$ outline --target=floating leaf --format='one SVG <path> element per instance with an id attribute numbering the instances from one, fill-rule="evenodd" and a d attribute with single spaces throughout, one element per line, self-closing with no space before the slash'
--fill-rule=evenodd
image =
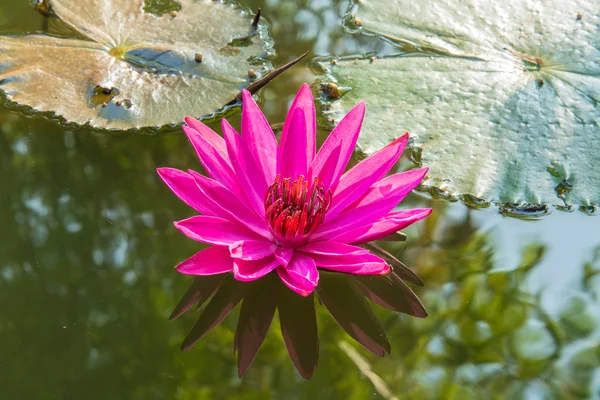
<path id="1" fill-rule="evenodd" d="M 381 58 L 339 60 L 335 63 L 320 64 L 330 72 L 328 80 L 336 84 L 339 101 L 329 93 L 329 115 L 336 121 L 361 99 L 366 101 L 368 109 L 359 144 L 366 153 L 373 153 L 408 130 L 421 150 L 420 161 L 431 168 L 424 185 L 453 198 L 466 194 L 497 203 L 549 203 L 557 205 L 576 204 L 587 210 L 600 203 L 600 171 L 593 166 L 600 165 L 600 18 L 600 3 L 585 0 L 536 2 L 506 0 L 500 3 L 475 1 L 441 0 L 419 3 L 402 1 L 366 0 L 357 3 L 355 15 L 345 18 L 365 33 L 380 35 L 398 48 L 404 54 Z"/>
<path id="2" fill-rule="evenodd" d="M 0 86 L 10 100 L 38 111 L 51 111 L 69 121 L 101 128 L 124 129 L 163 125 L 181 122 L 185 116 L 206 116 L 218 110 L 235 98 L 248 79 L 247 73 L 253 63 L 269 51 L 270 42 L 262 23 L 256 30 L 252 25 L 252 17 L 234 6 L 216 1 L 180 0 L 180 11 L 159 16 L 144 11 L 144 0 L 51 0 L 51 7 L 56 16 L 89 40 L 38 35 L 28 35 L 20 37 L 0 37 Z"/>

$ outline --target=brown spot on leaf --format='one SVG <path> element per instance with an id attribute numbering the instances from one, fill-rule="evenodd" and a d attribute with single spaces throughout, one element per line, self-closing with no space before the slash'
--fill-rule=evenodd
<path id="1" fill-rule="evenodd" d="M 34 3 L 34 7 L 36 11 L 37 11 L 41 14 L 47 17 L 55 15 L 54 14 L 49 0 L 35 0 Z"/>
<path id="2" fill-rule="evenodd" d="M 324 83 L 321 85 L 321 89 L 329 98 L 333 99 L 337 99 L 341 97 L 341 92 L 339 88 L 336 84 L 330 82 L 328 83 Z"/>
<path id="3" fill-rule="evenodd" d="M 104 104 L 109 102 L 121 92 L 118 89 L 113 87 L 105 87 L 98 85 L 94 87 L 90 96 L 90 105 L 94 107 L 101 105 L 105 107 Z"/>
<path id="4" fill-rule="evenodd" d="M 218 50 L 220 54 L 227 56 L 232 56 L 236 55 L 240 53 L 240 49 L 236 47 L 229 46 L 225 46 L 223 47 L 222 47 Z"/>

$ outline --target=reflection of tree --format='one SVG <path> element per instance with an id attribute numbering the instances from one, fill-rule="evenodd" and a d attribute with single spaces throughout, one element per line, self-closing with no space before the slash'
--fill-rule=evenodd
<path id="1" fill-rule="evenodd" d="M 0 350 L 1 367 L 0 386 L 5 398 L 166 398 L 188 374 L 172 337 L 178 334 L 176 327 L 165 322 L 166 312 L 184 286 L 171 267 L 182 254 L 193 252 L 195 245 L 184 240 L 172 229 L 172 221 L 183 216 L 187 209 L 171 202 L 155 174 L 156 165 L 196 166 L 181 134 L 157 137 L 98 136 L 85 132 L 67 132 L 41 119 L 27 119 L 3 112 L 0 129 L 0 164 L 2 180 L 0 195 L 0 300 L 3 305 L 0 312 L 0 335 L 5 343 Z M 221 378 L 228 367 L 227 360 L 220 357 L 225 351 L 212 343 L 214 349 L 205 351 L 215 358 L 211 364 L 201 364 L 193 370 L 202 377 L 196 384 L 208 383 Z"/>
<path id="2" fill-rule="evenodd" d="M 190 312 L 171 324 L 165 320 L 190 281 L 172 271 L 172 266 L 197 250 L 196 244 L 181 237 L 170 223 L 190 213 L 157 181 L 155 166 L 198 167 L 182 135 L 142 136 L 109 136 L 67 131 L 42 119 L 18 117 L 3 111 L 0 122 L 0 172 L 3 180 L 0 195 L 0 320 L 0 386 L 6 398 L 48 399 L 52 398 L 127 399 L 269 398 L 370 398 L 374 388 L 338 345 L 341 339 L 356 347 L 371 365 L 372 370 L 398 398 L 470 396 L 506 398 L 532 389 L 579 399 L 588 391 L 599 353 L 596 343 L 585 344 L 597 322 L 589 313 L 589 300 L 576 301 L 557 317 L 547 316 L 534 296 L 523 291 L 521 283 L 544 255 L 542 245 L 526 245 L 519 269 L 510 272 L 494 271 L 494 247 L 469 219 L 450 224 L 442 207 L 421 225 L 422 233 L 409 235 L 414 241 L 402 255 L 403 261 L 417 269 L 426 285 L 420 292 L 429 312 L 429 318 L 417 319 L 374 307 L 391 339 L 392 355 L 382 359 L 359 350 L 323 307 L 317 307 L 321 349 L 318 370 L 310 383 L 299 379 L 287 355 L 279 330 L 271 328 L 255 362 L 241 381 L 237 379 L 236 360 L 232 351 L 237 315 L 233 315 L 198 342 L 192 351 L 181 353 L 178 347 L 197 318 Z M 590 271 L 599 268 L 590 261 Z"/>
<path id="3" fill-rule="evenodd" d="M 373 370 L 390 386 L 393 393 L 402 398 L 531 398 L 534 394 L 543 398 L 586 398 L 590 396 L 592 373 L 600 366 L 598 345 L 585 343 L 597 324 L 585 301 L 574 297 L 555 319 L 540 306 L 539 297 L 524 291 L 524 284 L 529 274 L 544 257 L 545 246 L 533 242 L 522 247 L 521 261 L 515 270 L 508 271 L 494 270 L 494 248 L 487 233 L 478 233 L 469 217 L 452 225 L 440 226 L 445 214 L 438 209 L 426 222 L 427 228 L 406 256 L 427 284 L 421 296 L 431 316 L 424 320 L 403 317 L 390 323 L 388 332 L 392 338 L 393 357 L 388 359 L 371 359 Z"/>
<path id="4" fill-rule="evenodd" d="M 583 271 L 584 269 L 583 280 L 582 284 L 585 290 L 591 292 L 592 296 L 597 300 L 598 293 L 593 290 L 594 282 L 597 282 L 598 278 L 600 275 L 600 244 L 594 250 L 592 259 L 584 264 Z"/>
<path id="5" fill-rule="evenodd" d="M 167 315 L 189 282 L 171 268 L 197 250 L 197 244 L 182 237 L 172 226 L 172 221 L 184 218 L 190 210 L 176 202 L 160 182 L 154 170 L 159 165 L 199 168 L 183 135 L 140 136 L 126 135 L 98 135 L 82 130 L 68 131 L 42 118 L 25 118 L 5 111 L 0 114 L 0 172 L 2 179 L 0 219 L 0 332 L 4 345 L 0 347 L 0 384 L 2 394 L 8 398 L 44 399 L 48 398 L 125 399 L 261 398 L 273 389 L 293 397 L 329 394 L 334 397 L 352 391 L 367 394 L 371 391 L 369 385 L 330 384 L 358 374 L 335 346 L 337 338 L 346 337 L 323 311 L 319 318 L 324 318 L 319 375 L 308 385 L 299 381 L 279 333 L 270 332 L 258 358 L 242 382 L 237 380 L 232 346 L 236 317 L 230 318 L 203 339 L 189 353 L 180 353 L 179 345 L 195 319 L 191 314 L 174 323 L 167 323 Z"/>

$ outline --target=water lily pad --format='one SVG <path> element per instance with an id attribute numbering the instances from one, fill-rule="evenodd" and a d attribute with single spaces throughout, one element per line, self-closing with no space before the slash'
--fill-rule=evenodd
<path id="1" fill-rule="evenodd" d="M 144 0 L 50 0 L 50 6 L 54 14 L 77 31 L 84 39 L 34 35 L 15 37 L 0 36 L 0 87 L 10 100 L 38 111 L 51 111 L 69 121 L 101 128 L 124 129 L 163 125 L 180 122 L 187 115 L 206 116 L 221 108 L 236 97 L 240 89 L 248 83 L 248 69 L 260 69 L 263 63 L 259 58 L 270 51 L 271 42 L 262 23 L 255 28 L 252 23 L 253 19 L 247 12 L 227 3 L 217 1 L 181 0 L 179 11 L 158 15 L 144 11 Z"/>
<path id="2" fill-rule="evenodd" d="M 417 2 L 378 0 L 364 0 L 357 3 L 346 18 L 353 28 L 370 35 L 378 35 L 398 48 L 398 55 L 320 62 L 329 75 L 325 80 L 337 85 L 327 87 L 329 96 L 324 110 L 335 122 L 362 98 L 369 108 L 358 145 L 367 153 L 373 153 L 408 130 L 414 138 L 419 160 L 430 167 L 430 174 L 424 184 L 454 200 L 464 194 L 495 203 L 548 203 L 563 207 L 573 203 L 588 212 L 600 203 L 600 17 L 600 2 L 579 0 L 557 0 L 541 2 L 514 0 L 495 2 L 444 0 Z"/>

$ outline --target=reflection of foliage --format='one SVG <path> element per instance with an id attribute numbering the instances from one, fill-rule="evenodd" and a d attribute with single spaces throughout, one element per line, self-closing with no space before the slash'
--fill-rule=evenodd
<path id="1" fill-rule="evenodd" d="M 600 366 L 597 345 L 585 345 L 579 338 L 587 338 L 597 324 L 583 299 L 573 298 L 556 319 L 547 314 L 541 306 L 539 298 L 525 291 L 524 286 L 529 274 L 542 260 L 546 249 L 543 245 L 533 243 L 523 246 L 521 262 L 517 268 L 509 271 L 494 269 L 493 251 L 488 234 L 475 232 L 469 217 L 459 223 L 439 229 L 435 211 L 427 222 L 429 229 L 418 240 L 424 245 L 414 247 L 410 251 L 419 272 L 427 284 L 422 297 L 430 312 L 430 317 L 425 320 L 403 318 L 394 322 L 388 332 L 393 339 L 392 346 L 397 352 L 392 359 L 373 360 L 372 368 L 391 388 L 394 393 L 411 399 L 440 398 L 527 398 L 534 392 L 544 398 L 588 398 L 593 370 Z M 573 356 L 571 349 L 585 347 Z M 444 213 L 437 212 L 438 219 Z"/>
<path id="2" fill-rule="evenodd" d="M 321 345 L 320 370 L 309 385 L 299 380 L 286 354 L 282 337 L 272 330 L 257 359 L 243 381 L 237 380 L 232 346 L 236 317 L 228 319 L 196 345 L 193 351 L 181 353 L 178 347 L 194 320 L 186 315 L 183 322 L 167 323 L 168 313 L 187 285 L 187 280 L 174 272 L 171 267 L 197 249 L 195 242 L 182 240 L 170 221 L 181 219 L 188 211 L 184 205 L 174 202 L 156 176 L 155 166 L 198 167 L 194 154 L 189 152 L 183 135 L 166 134 L 161 136 L 95 135 L 79 131 L 63 131 L 57 125 L 40 118 L 25 118 L 5 111 L 0 114 L 0 173 L 3 178 L 0 194 L 0 303 L 0 335 L 6 345 L 0 348 L 0 387 L 7 398 L 44 399 L 48 398 L 135 399 L 262 398 L 272 390 L 290 398 L 314 396 L 344 397 L 349 393 L 366 396 L 372 391 L 367 382 L 354 383 L 359 374 L 336 347 L 337 340 L 346 336 L 324 311 L 320 313 Z"/>
<path id="3" fill-rule="evenodd" d="M 593 281 L 599 279 L 597 278 L 600 274 L 600 245 L 594 249 L 594 251 L 592 259 L 584 264 L 583 287 L 590 292 L 593 285 Z M 591 294 L 596 298 L 597 298 L 596 292 Z"/>
<path id="4" fill-rule="evenodd" d="M 167 230 L 175 210 L 156 216 L 152 212 L 160 201 L 161 192 L 154 188 L 154 163 L 187 159 L 185 154 L 172 156 L 181 141 L 179 137 L 167 137 L 151 146 L 144 146 L 141 138 L 134 147 L 129 138 L 87 137 L 70 132 L 60 133 L 40 119 L 17 118 L 5 112 L 1 115 L 0 148 L 0 166 L 2 175 L 0 245 L 0 300 L 3 305 L 0 321 L 0 335 L 11 345 L 3 347 L 0 359 L 10 361 L 10 368 L 3 371 L 0 378 L 3 394 L 13 398 L 90 398 L 87 391 L 95 392 L 99 398 L 114 397 L 101 382 L 109 382 L 123 388 L 140 386 L 142 382 L 151 382 L 161 369 L 157 366 L 171 359 L 171 354 L 165 346 L 165 335 L 170 335 L 160 313 L 165 288 L 169 288 L 171 274 L 156 267 L 171 261 L 170 253 L 182 246 L 168 241 L 172 232 Z M 157 364 L 144 362 L 144 355 L 152 354 Z M 27 377 L 38 376 L 41 384 L 31 385 Z M 36 140 L 19 134 L 32 131 Z"/>
<path id="5" fill-rule="evenodd" d="M 198 249 L 195 242 L 182 240 L 170 222 L 182 218 L 188 213 L 157 180 L 155 166 L 197 167 L 182 135 L 142 136 L 102 136 L 76 131 L 63 132 L 54 124 L 38 118 L 25 118 L 4 112 L 0 114 L 0 172 L 2 179 L 0 218 L 0 335 L 5 345 L 0 348 L 0 387 L 7 398 L 165 399 L 197 400 L 214 398 L 263 399 L 274 393 L 281 398 L 337 398 L 362 400 L 373 395 L 374 388 L 337 344 L 348 337 L 323 307 L 317 307 L 321 349 L 318 371 L 308 384 L 299 378 L 288 358 L 280 332 L 271 328 L 258 356 L 242 381 L 237 378 L 235 357 L 232 350 L 238 310 L 188 352 L 180 352 L 179 345 L 195 321 L 192 311 L 171 324 L 166 321 L 171 308 L 185 291 L 188 279 L 177 276 L 171 267 Z M 415 266 L 427 285 L 420 292 L 431 316 L 423 320 L 401 316 L 377 307 L 376 311 L 390 337 L 392 356 L 381 359 L 363 352 L 372 369 L 398 398 L 446 397 L 476 394 L 484 398 L 502 398 L 534 389 L 576 398 L 586 397 L 599 356 L 596 343 L 585 344 L 595 323 L 587 306 L 577 302 L 557 317 L 545 315 L 536 297 L 525 292 L 523 282 L 543 256 L 543 246 L 526 246 L 520 266 L 514 272 L 494 271 L 494 247 L 469 218 L 454 224 L 443 224 L 449 217 L 441 207 L 422 226 L 423 230 L 401 255 L 408 265 Z M 424 201 L 415 196 L 408 201 Z"/>

